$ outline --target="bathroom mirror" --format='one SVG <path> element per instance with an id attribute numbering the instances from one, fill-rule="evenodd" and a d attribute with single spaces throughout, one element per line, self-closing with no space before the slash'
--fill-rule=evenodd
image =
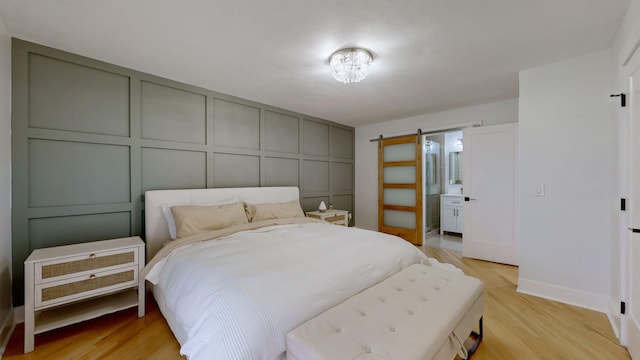
<path id="1" fill-rule="evenodd" d="M 457 152 L 449 152 L 449 185 L 458 184 L 462 184 L 462 152 L 461 151 Z"/>

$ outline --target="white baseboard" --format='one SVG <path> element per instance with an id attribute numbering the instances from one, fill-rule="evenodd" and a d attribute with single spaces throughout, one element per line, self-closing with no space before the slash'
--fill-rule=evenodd
<path id="1" fill-rule="evenodd" d="M 636 341 L 629 341 L 629 339 L 636 339 L 640 338 L 640 324 L 634 321 L 633 316 L 626 316 L 625 324 L 627 337 L 625 346 L 626 345 L 631 356 L 637 356 L 640 352 L 640 344 Z"/>
<path id="2" fill-rule="evenodd" d="M 620 304 L 616 305 L 611 299 L 608 303 L 608 309 L 607 313 L 606 313 L 613 331 L 618 341 L 621 341 L 621 332 L 620 334 L 621 327 Z"/>
<path id="3" fill-rule="evenodd" d="M 7 345 L 14 330 L 16 325 L 14 313 L 15 314 L 14 308 L 10 310 L 7 316 L 4 320 L 2 324 L 2 328 L 0 328 L 0 359 L 1 359 L 6 349 Z"/>
<path id="4" fill-rule="evenodd" d="M 519 278 L 517 292 L 544 298 L 604 313 L 608 313 L 608 298 L 604 296 L 572 289 L 557 286 L 526 279 Z"/>

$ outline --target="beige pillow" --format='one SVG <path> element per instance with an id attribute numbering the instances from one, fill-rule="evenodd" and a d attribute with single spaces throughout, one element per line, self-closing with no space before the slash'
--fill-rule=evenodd
<path id="1" fill-rule="evenodd" d="M 273 203 L 251 204 L 247 205 L 247 214 L 251 222 L 254 222 L 271 219 L 301 217 L 305 216 L 301 208 L 298 200 L 293 200 L 293 201 L 277 203 Z"/>
<path id="2" fill-rule="evenodd" d="M 241 201 L 236 203 L 207 206 L 176 206 L 170 207 L 174 217 L 176 226 L 176 234 L 178 238 L 206 231 L 215 230 L 237 225 L 249 223 L 244 209 L 244 205 Z"/>

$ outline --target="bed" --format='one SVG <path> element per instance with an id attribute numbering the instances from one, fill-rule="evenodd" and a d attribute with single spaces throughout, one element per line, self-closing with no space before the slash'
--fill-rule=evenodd
<path id="1" fill-rule="evenodd" d="M 181 346 L 181 353 L 191 359 L 284 359 L 286 355 L 286 335 L 293 329 L 327 310 L 413 264 L 425 264 L 460 272 L 455 268 L 428 258 L 416 247 L 394 236 L 355 228 L 348 228 L 306 218 L 299 208 L 299 193 L 297 187 L 263 187 L 259 188 L 239 188 L 149 191 L 145 194 L 145 235 L 148 263 L 143 275 L 152 285 L 153 293 L 161 311 Z M 188 219 L 199 217 L 201 209 L 237 209 L 238 202 L 245 205 L 252 222 L 207 228 L 185 233 L 176 240 L 169 240 L 173 237 L 167 208 L 180 215 L 173 220 L 180 233 L 185 221 L 177 210 L 187 208 Z M 216 220 L 227 216 L 216 212 Z M 295 203 L 298 209 L 290 210 Z"/>

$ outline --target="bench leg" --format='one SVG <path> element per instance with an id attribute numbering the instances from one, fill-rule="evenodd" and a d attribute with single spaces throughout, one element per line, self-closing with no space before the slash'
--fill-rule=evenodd
<path id="1" fill-rule="evenodd" d="M 483 337 L 483 318 L 481 317 L 479 321 L 479 332 L 477 333 L 474 331 L 471 332 L 471 336 L 476 338 L 474 342 L 468 350 L 468 355 L 467 359 L 470 359 L 473 354 L 477 349 L 481 342 Z"/>

